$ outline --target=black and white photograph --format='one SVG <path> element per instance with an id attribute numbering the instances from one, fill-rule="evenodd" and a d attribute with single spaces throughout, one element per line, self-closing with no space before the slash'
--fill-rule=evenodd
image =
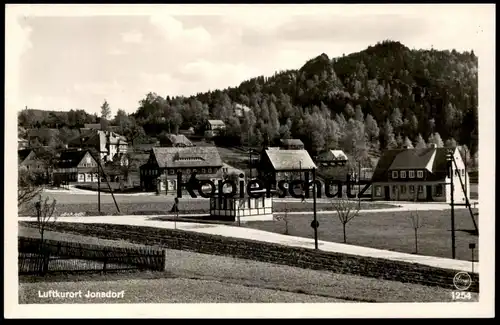
<path id="1" fill-rule="evenodd" d="M 495 139 L 495 4 L 399 4 L 139 5 L 6 5 L 5 192 L 5 317 L 141 317 L 248 317 L 339 318 L 360 317 L 494 317 Z M 13 185 L 17 183 L 17 208 L 14 204 Z"/>

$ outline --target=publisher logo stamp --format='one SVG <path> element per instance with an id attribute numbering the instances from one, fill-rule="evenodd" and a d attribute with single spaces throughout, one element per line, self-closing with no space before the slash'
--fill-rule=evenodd
<path id="1" fill-rule="evenodd" d="M 453 283 L 456 289 L 462 291 L 469 289 L 472 283 L 472 279 L 470 275 L 466 272 L 459 272 L 454 276 L 453 281 Z"/>

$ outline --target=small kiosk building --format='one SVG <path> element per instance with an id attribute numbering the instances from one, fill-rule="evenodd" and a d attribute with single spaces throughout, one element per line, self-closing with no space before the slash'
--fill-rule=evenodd
<path id="1" fill-rule="evenodd" d="M 254 198 L 246 194 L 243 198 L 236 194 L 234 197 L 226 197 L 223 195 L 217 194 L 210 198 L 210 215 L 211 219 L 214 219 L 240 222 L 251 221 L 273 221 L 273 200 L 272 195 L 268 198 L 265 190 L 260 191 L 254 191 L 251 193 L 260 193 L 262 197 Z"/>

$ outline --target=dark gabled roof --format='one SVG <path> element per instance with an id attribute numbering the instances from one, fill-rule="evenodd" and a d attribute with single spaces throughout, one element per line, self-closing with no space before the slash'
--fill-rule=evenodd
<path id="1" fill-rule="evenodd" d="M 96 146 L 98 145 L 105 146 L 105 145 L 109 136 L 110 144 L 119 144 L 126 145 L 127 143 L 126 138 L 112 131 L 105 131 L 94 129 L 80 129 L 80 134 L 77 136 L 69 140 L 68 143 L 71 146 L 77 147 L 81 145 L 89 146 L 88 145 Z"/>
<path id="2" fill-rule="evenodd" d="M 152 152 L 160 168 L 195 167 L 220 167 L 224 164 L 216 147 L 152 147 Z"/>
<path id="3" fill-rule="evenodd" d="M 424 148 L 420 149 L 403 149 L 397 154 L 389 168 L 390 170 L 405 169 L 424 169 L 427 167 L 435 152 L 435 148 Z"/>
<path id="4" fill-rule="evenodd" d="M 280 141 L 282 145 L 289 146 L 304 146 L 304 143 L 299 139 L 281 139 Z"/>
<path id="5" fill-rule="evenodd" d="M 184 135 L 180 134 L 181 135 L 168 134 L 167 137 L 173 145 L 182 144 L 186 145 L 187 146 L 193 146 L 192 142 Z"/>
<path id="6" fill-rule="evenodd" d="M 428 165 L 429 167 L 430 174 L 427 180 L 441 180 L 445 178 L 447 173 L 447 152 L 451 149 L 456 150 L 452 148 L 432 148 L 413 149 L 395 149 L 385 151 L 380 158 L 373 174 L 372 181 L 388 181 L 388 173 L 391 170 L 406 169 L 426 169 Z"/>
<path id="7" fill-rule="evenodd" d="M 348 159 L 347 155 L 341 150 L 328 150 L 319 154 L 317 160 L 323 162 L 347 161 Z"/>
<path id="8" fill-rule="evenodd" d="M 208 120 L 208 123 L 212 125 L 225 125 L 225 123 L 221 120 Z"/>
<path id="9" fill-rule="evenodd" d="M 302 169 L 308 169 L 317 168 L 307 151 L 303 149 L 295 150 L 281 150 L 267 149 L 264 153 L 268 158 L 272 165 L 275 171 L 297 170 Z"/>
<path id="10" fill-rule="evenodd" d="M 62 151 L 57 164 L 57 168 L 74 168 L 78 166 L 78 165 L 82 160 L 88 151 L 89 150 L 64 150 L 66 151 Z"/>
<path id="11" fill-rule="evenodd" d="M 19 163 L 25 162 L 23 161 L 34 151 L 31 149 L 21 149 L 23 150 L 18 150 L 18 159 Z"/>

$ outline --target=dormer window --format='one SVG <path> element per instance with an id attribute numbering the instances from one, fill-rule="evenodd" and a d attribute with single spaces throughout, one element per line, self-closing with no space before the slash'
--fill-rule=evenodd
<path id="1" fill-rule="evenodd" d="M 408 172 L 409 178 L 415 178 L 415 171 L 411 170 Z"/>
<path id="2" fill-rule="evenodd" d="M 392 171 L 392 178 L 396 179 L 397 177 L 398 179 L 398 171 Z"/>
<path id="3" fill-rule="evenodd" d="M 401 171 L 400 174 L 400 178 L 406 178 L 406 171 Z"/>
<path id="4" fill-rule="evenodd" d="M 423 178 L 423 171 L 417 171 L 417 178 Z"/>

